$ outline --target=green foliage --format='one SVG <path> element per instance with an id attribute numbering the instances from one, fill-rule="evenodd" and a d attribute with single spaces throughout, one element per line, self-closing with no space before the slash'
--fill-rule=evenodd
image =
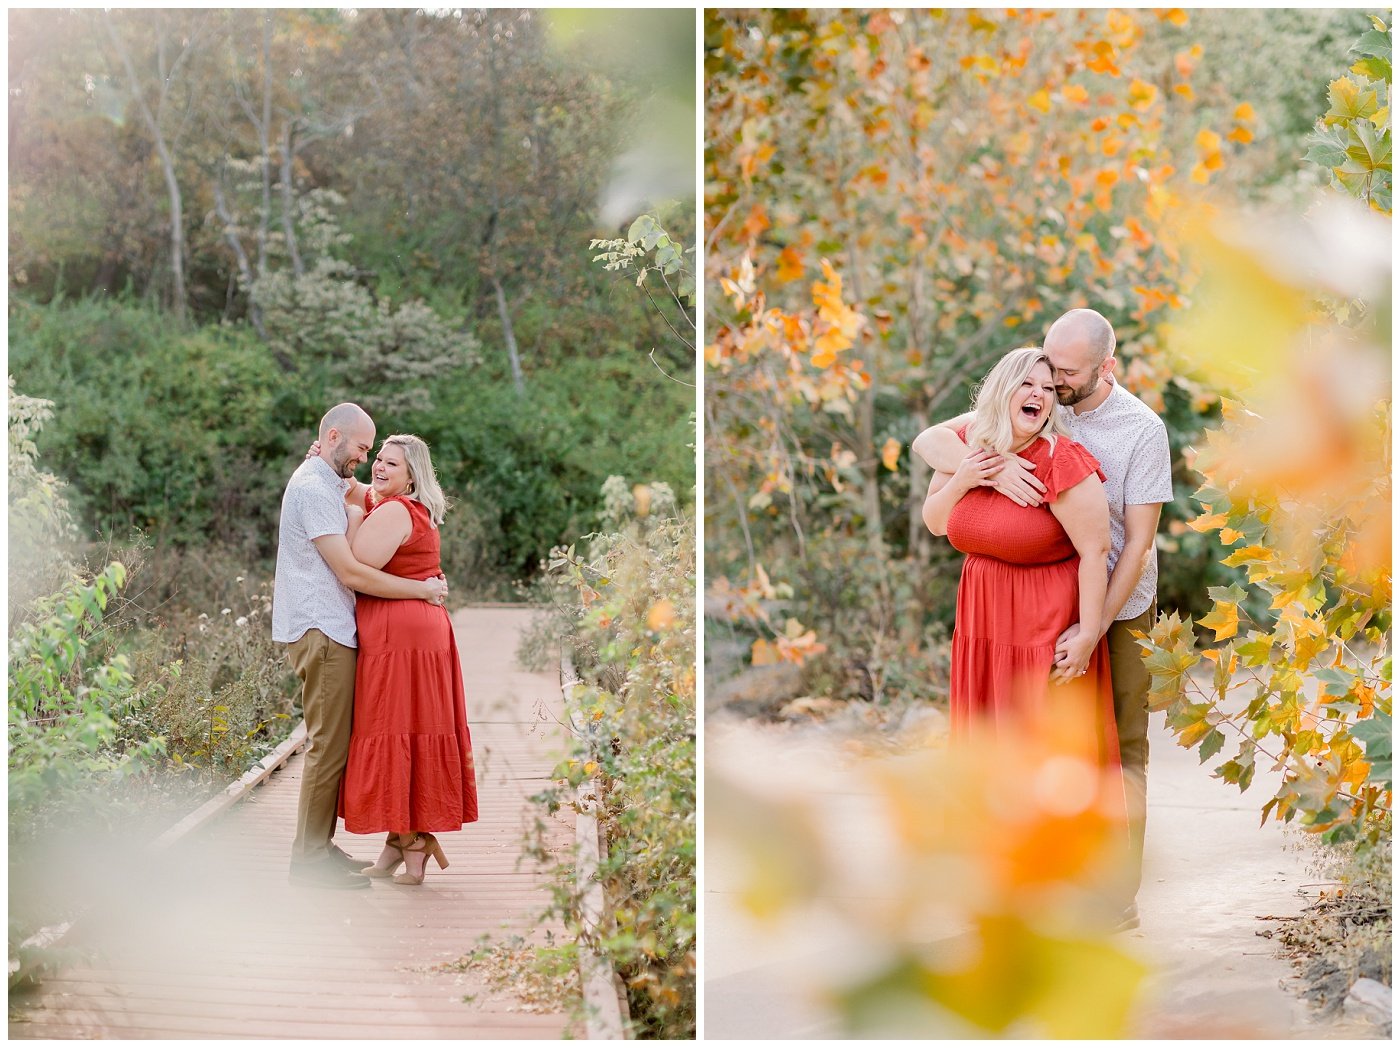
<path id="1" fill-rule="evenodd" d="M 37 448 L 33 439 L 53 415 L 53 402 L 17 394 L 13 374 L 9 379 L 9 460 L 8 464 L 9 520 L 9 619 L 11 631 L 30 600 L 57 587 L 68 573 L 68 546 L 76 536 L 62 480 L 36 466 Z"/>
<path id="2" fill-rule="evenodd" d="M 1392 76 L 1390 31 L 1379 17 L 1372 16 L 1373 27 L 1352 45 L 1349 52 L 1358 56 L 1348 75 L 1342 75 L 1328 85 L 1327 100 L 1329 105 L 1308 141 L 1310 146 L 1305 159 L 1328 170 L 1333 186 L 1368 203 L 1373 209 L 1389 215 L 1392 209 L 1392 173 L 1390 117 L 1390 93 Z"/>
<path id="3" fill-rule="evenodd" d="M 572 755 L 556 769 L 557 783 L 536 798 L 550 811 L 575 804 L 575 789 L 591 779 L 599 787 L 597 813 L 606 848 L 598 875 L 605 893 L 605 927 L 593 935 L 577 921 L 581 905 L 570 867 L 560 868 L 555 905 L 582 942 L 606 957 L 627 983 L 633 1020 L 638 1036 L 684 1038 L 695 1034 L 696 912 L 696 769 L 694 635 L 694 526 L 689 517 L 674 516 L 660 485 L 640 486 L 629 493 L 620 478 L 612 478 L 604 491 L 607 532 L 592 536 L 585 554 L 572 546 L 555 550 L 550 565 L 556 619 L 571 627 L 566 642 L 574 653 L 582 679 L 568 705 L 577 736 Z"/>
<path id="4" fill-rule="evenodd" d="M 54 817 L 71 805 L 78 786 L 123 775 L 152 761 L 165 751 L 165 739 L 155 735 L 125 749 L 119 745 L 119 723 L 135 700 L 129 660 L 122 655 L 94 659 L 95 634 L 110 603 L 127 579 L 124 566 L 117 561 L 89 582 L 77 581 L 45 602 L 46 611 L 19 629 L 9 644 L 9 814 L 11 839 L 34 833 L 39 816 Z"/>

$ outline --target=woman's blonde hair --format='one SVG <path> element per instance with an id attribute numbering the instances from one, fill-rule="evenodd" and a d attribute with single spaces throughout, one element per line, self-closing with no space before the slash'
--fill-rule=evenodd
<path id="1" fill-rule="evenodd" d="M 427 509 L 434 524 L 440 524 L 444 521 L 447 508 L 447 501 L 438 482 L 431 460 L 428 446 L 421 438 L 411 434 L 395 434 L 384 439 L 383 446 L 392 445 L 402 449 L 410 480 L 408 496 L 420 502 Z"/>
<path id="2" fill-rule="evenodd" d="M 1010 406 L 1012 398 L 1037 365 L 1043 362 L 1055 374 L 1048 357 L 1040 347 L 1031 346 L 1013 350 L 1003 356 L 974 391 L 974 419 L 968 429 L 966 442 L 969 447 L 983 447 L 1002 454 L 1009 452 L 1017 441 L 1011 425 Z M 1053 447 L 1056 436 L 1068 436 L 1068 431 L 1057 409 L 1054 398 L 1047 405 L 1039 435 L 1047 438 Z"/>

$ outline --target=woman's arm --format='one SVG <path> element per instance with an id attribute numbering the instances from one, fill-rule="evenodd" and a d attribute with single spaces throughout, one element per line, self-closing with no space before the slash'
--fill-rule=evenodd
<path id="1" fill-rule="evenodd" d="M 974 487 L 992 485 L 991 475 L 1001 466 L 1000 457 L 988 450 L 980 448 L 967 454 L 958 465 L 954 473 L 935 471 L 929 486 L 922 512 L 925 524 L 934 535 L 946 536 L 948 519 L 953 508 L 964 495 Z"/>
<path id="2" fill-rule="evenodd" d="M 1068 644 L 1068 657 L 1056 666 L 1052 681 L 1063 683 L 1083 673 L 1101 635 L 1101 623 L 1107 586 L 1107 560 L 1110 548 L 1109 518 L 1105 492 L 1096 474 L 1091 475 L 1063 492 L 1050 505 L 1051 511 L 1064 528 L 1080 557 L 1078 576 L 1079 596 L 1079 632 Z"/>
<path id="3" fill-rule="evenodd" d="M 412 533 L 412 521 L 408 510 L 400 501 L 390 501 L 365 518 L 349 537 L 352 552 L 357 560 L 374 568 L 382 568 Z"/>

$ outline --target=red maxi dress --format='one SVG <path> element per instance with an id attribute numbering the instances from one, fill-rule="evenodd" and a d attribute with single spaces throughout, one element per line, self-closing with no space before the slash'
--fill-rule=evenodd
<path id="1" fill-rule="evenodd" d="M 950 682 L 952 731 L 964 737 L 974 726 L 989 727 L 998 735 L 1023 731 L 1030 725 L 1073 716 L 1084 728 L 1083 751 L 1096 751 L 1100 767 L 1120 765 L 1106 638 L 1100 640 L 1080 681 L 1061 687 L 1050 684 L 1056 638 L 1078 618 L 1078 553 L 1048 504 L 1092 473 L 1104 478 L 1097 459 L 1080 444 L 1060 436 L 1052 449 L 1044 436 L 1019 455 L 1036 465 L 1035 474 L 1046 486 L 1045 503 L 1024 508 L 990 487 L 976 487 L 963 496 L 950 513 L 946 535 L 952 545 L 966 555 L 958 591 Z"/>
<path id="2" fill-rule="evenodd" d="M 418 600 L 386 599 L 357 594 L 356 613 L 359 647 L 351 744 L 340 796 L 340 815 L 352 833 L 431 831 L 454 831 L 478 818 L 473 759 L 458 651 L 446 608 Z M 391 501 L 400 501 L 409 511 L 413 531 L 381 570 L 401 577 L 424 579 L 440 574 L 440 537 L 422 503 L 397 495 L 372 506 L 370 513 Z"/>

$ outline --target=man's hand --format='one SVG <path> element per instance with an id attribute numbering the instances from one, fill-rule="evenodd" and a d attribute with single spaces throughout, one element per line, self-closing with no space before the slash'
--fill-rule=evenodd
<path id="1" fill-rule="evenodd" d="M 1015 455 L 1008 454 L 1002 457 L 1001 467 L 993 476 L 991 484 L 996 490 L 1019 505 L 1027 507 L 1039 506 L 1044 501 L 1045 484 L 1033 475 L 1034 464 Z"/>
<path id="2" fill-rule="evenodd" d="M 1097 639 L 1092 640 L 1081 635 L 1080 625 L 1076 622 L 1062 632 L 1056 642 L 1053 671 L 1050 678 L 1052 683 L 1063 684 L 1083 675 L 1097 643 Z"/>
<path id="3" fill-rule="evenodd" d="M 951 482 L 956 488 L 967 491 L 980 486 L 990 486 L 994 484 L 993 475 L 1001 469 L 1001 456 L 988 450 L 979 448 L 968 453 L 963 459 L 953 477 Z"/>

